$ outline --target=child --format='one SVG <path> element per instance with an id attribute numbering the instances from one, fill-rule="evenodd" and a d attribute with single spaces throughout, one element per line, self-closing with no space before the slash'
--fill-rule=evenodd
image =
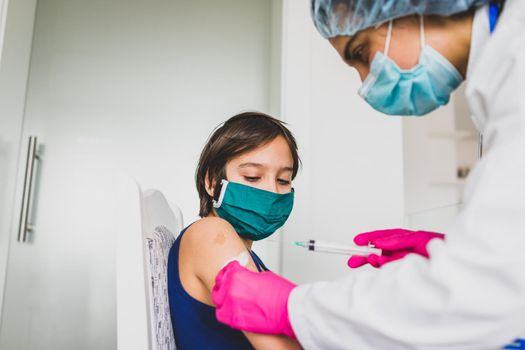
<path id="1" fill-rule="evenodd" d="M 224 264 L 236 258 L 249 269 L 260 272 L 268 269 L 251 249 L 252 241 L 266 238 L 284 224 L 293 207 L 293 194 L 292 181 L 297 173 L 300 162 L 294 137 L 281 121 L 261 113 L 247 112 L 232 117 L 213 133 L 201 154 L 196 174 L 196 184 L 200 199 L 200 219 L 182 231 L 170 251 L 168 262 L 168 289 L 172 322 L 178 350 L 193 349 L 250 349 L 254 348 L 279 349 L 301 349 L 298 343 L 286 337 L 249 333 L 232 329 L 216 320 L 211 294 L 216 275 Z"/>

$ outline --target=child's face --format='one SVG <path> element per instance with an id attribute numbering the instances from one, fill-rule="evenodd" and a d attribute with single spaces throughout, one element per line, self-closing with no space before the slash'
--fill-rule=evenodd
<path id="1" fill-rule="evenodd" d="M 229 161 L 226 165 L 226 176 L 228 181 L 239 183 L 280 194 L 290 192 L 292 188 L 293 158 L 287 142 L 282 136 L 279 136 L 267 144 L 239 156 Z"/>

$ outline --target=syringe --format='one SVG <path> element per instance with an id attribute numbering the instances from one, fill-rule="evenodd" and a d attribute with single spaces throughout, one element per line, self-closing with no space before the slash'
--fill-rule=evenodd
<path id="1" fill-rule="evenodd" d="M 336 254 L 350 255 L 367 256 L 371 254 L 382 255 L 382 250 L 374 247 L 370 245 L 368 246 L 361 246 L 335 243 L 331 242 L 327 242 L 312 240 L 307 241 L 296 241 L 292 243 L 295 245 L 307 249 L 310 251 L 331 253 Z"/>

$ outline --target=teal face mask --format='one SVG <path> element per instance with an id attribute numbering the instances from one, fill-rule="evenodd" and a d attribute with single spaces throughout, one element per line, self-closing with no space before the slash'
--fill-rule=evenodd
<path id="1" fill-rule="evenodd" d="M 219 216 L 229 222 L 240 236 L 254 241 L 263 239 L 271 235 L 279 228 L 283 226 L 292 211 L 294 199 L 294 192 L 283 194 L 279 194 L 236 183 L 223 180 L 221 182 L 222 187 L 218 200 L 213 202 L 213 206 Z"/>
<path id="2" fill-rule="evenodd" d="M 413 115 L 420 116 L 428 113 L 443 105 L 448 103 L 451 93 L 459 86 L 463 79 L 461 75 L 449 61 L 433 48 L 425 44 L 423 17 L 420 17 L 421 52 L 418 64 L 409 70 L 403 70 L 392 60 L 387 56 L 391 38 L 392 21 L 389 22 L 388 32 L 384 52 L 377 52 L 372 62 L 369 73 L 358 92 L 360 96 L 376 110 L 389 115 Z"/>

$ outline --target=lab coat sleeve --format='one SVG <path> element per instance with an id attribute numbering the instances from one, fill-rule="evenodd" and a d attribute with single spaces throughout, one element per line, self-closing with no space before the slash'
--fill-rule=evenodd
<path id="1" fill-rule="evenodd" d="M 412 349 L 497 349 L 519 336 L 525 335 L 525 0 L 508 0 L 496 32 L 484 47 L 467 86 L 467 96 L 471 109 L 483 131 L 485 143 L 485 153 L 469 177 L 465 190 L 463 209 L 449 231 L 445 242 L 435 240 L 429 243 L 430 261 L 414 254 L 374 271 L 348 271 L 348 275 L 337 281 L 315 283 L 298 287 L 291 294 L 288 307 L 291 323 L 301 344 L 307 349 L 379 349 L 383 350 Z"/>

